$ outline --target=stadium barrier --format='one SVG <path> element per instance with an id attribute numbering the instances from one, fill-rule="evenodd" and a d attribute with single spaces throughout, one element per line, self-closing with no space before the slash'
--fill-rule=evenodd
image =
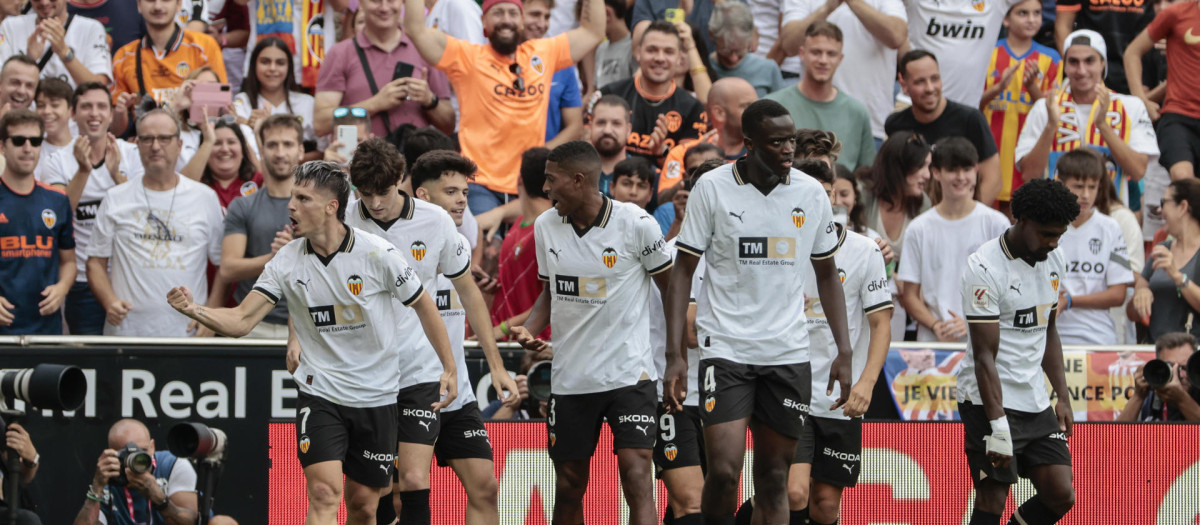
<path id="1" fill-rule="evenodd" d="M 44 523 L 70 523 L 82 502 L 84 487 L 92 475 L 111 423 L 124 416 L 145 420 L 163 450 L 167 430 L 178 421 L 197 420 L 226 431 L 230 437 L 229 457 L 216 494 L 215 509 L 247 523 L 291 524 L 301 522 L 305 507 L 304 482 L 295 452 L 294 415 L 295 386 L 283 365 L 283 342 L 214 339 L 196 340 L 29 336 L 0 338 L 0 367 L 24 368 L 47 362 L 79 365 L 90 382 L 84 406 L 76 413 L 31 412 L 25 419 L 44 464 L 29 492 L 39 504 Z M 1086 424 L 1078 425 L 1071 440 L 1078 504 L 1063 523 L 1121 523 L 1200 524 L 1200 425 Z M 964 523 L 969 510 L 970 491 L 962 449 L 961 427 L 950 423 L 870 422 L 864 432 L 864 472 L 859 488 L 848 492 L 843 523 Z M 501 511 L 504 524 L 549 524 L 554 492 L 554 472 L 546 451 L 546 427 L 540 422 L 488 422 L 500 486 Z M 592 466 L 597 470 L 586 500 L 588 524 L 623 523 L 627 512 L 621 499 L 610 435 L 605 429 Z M 461 524 L 465 496 L 449 469 L 433 469 L 434 523 Z M 476 392 L 487 393 L 486 368 L 474 350 L 468 366 Z M 516 369 L 522 351 L 508 344 L 501 350 L 510 369 Z M 893 352 L 927 350 L 930 345 L 896 344 Z M 1022 499 L 1033 491 L 1027 483 L 1014 488 L 1015 499 Z M 748 461 L 742 496 L 751 492 Z M 657 496 L 660 508 L 665 507 L 665 493 L 660 483 Z M 1136 353 L 1153 350 L 1137 346 Z"/>

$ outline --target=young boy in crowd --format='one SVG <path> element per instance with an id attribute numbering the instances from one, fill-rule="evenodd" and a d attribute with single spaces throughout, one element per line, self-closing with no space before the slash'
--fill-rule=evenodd
<path id="1" fill-rule="evenodd" d="M 1110 203 L 1103 184 L 1109 184 L 1103 158 L 1096 151 L 1085 147 L 1064 154 L 1056 165 L 1057 178 L 1077 197 L 1081 211 L 1061 239 L 1058 246 L 1067 262 L 1066 273 L 1061 282 L 1057 326 L 1063 344 L 1113 345 L 1118 343 L 1116 327 L 1107 309 L 1124 304 L 1127 287 L 1134 282 L 1125 239 L 1117 221 L 1107 215 Z"/>
<path id="2" fill-rule="evenodd" d="M 618 202 L 626 202 L 635 204 L 645 209 L 654 195 L 653 183 L 658 177 L 655 167 L 646 159 L 642 157 L 631 157 L 620 162 L 614 167 L 612 184 L 610 188 L 611 197 Z M 670 206 L 660 206 L 654 210 L 653 216 L 665 236 L 668 232 L 674 219 L 674 208 Z"/>
<path id="3" fill-rule="evenodd" d="M 904 237 L 903 254 L 896 278 L 907 283 L 900 298 L 902 304 L 912 318 L 918 322 L 918 341 L 965 341 L 967 330 L 966 322 L 958 311 L 961 300 L 960 283 L 967 259 L 980 245 L 1004 233 L 1010 224 L 1003 214 L 976 200 L 978 154 L 970 142 L 960 137 L 948 137 L 937 142 L 932 153 L 931 174 L 940 185 L 942 200 L 933 208 L 926 211 L 912 221 Z"/>

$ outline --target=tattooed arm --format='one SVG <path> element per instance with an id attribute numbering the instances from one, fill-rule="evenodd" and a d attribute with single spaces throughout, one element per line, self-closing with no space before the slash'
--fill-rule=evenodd
<path id="1" fill-rule="evenodd" d="M 196 304 L 187 286 L 174 288 L 167 293 L 168 303 L 179 312 L 195 320 L 219 334 L 234 337 L 241 337 L 247 334 L 272 310 L 275 303 L 264 294 L 256 290 L 248 295 L 236 308 L 214 308 Z"/>

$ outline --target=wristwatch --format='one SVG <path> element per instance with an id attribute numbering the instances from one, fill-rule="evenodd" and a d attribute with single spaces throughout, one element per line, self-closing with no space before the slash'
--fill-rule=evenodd
<path id="1" fill-rule="evenodd" d="M 1183 273 L 1182 275 L 1183 277 L 1181 282 L 1177 286 L 1177 290 L 1181 291 L 1188 286 L 1190 280 L 1187 274 Z"/>
<path id="2" fill-rule="evenodd" d="M 40 454 L 35 454 L 35 458 L 31 461 L 27 461 L 22 458 L 22 461 L 27 468 L 32 469 L 37 468 L 40 462 Z"/>
<path id="3" fill-rule="evenodd" d="M 421 106 L 421 109 L 425 111 L 429 111 L 434 109 L 438 106 L 440 102 L 440 98 L 435 94 L 433 94 L 433 98 L 430 104 Z"/>
<path id="4" fill-rule="evenodd" d="M 75 60 L 76 56 L 76 52 L 72 46 L 66 54 L 66 55 L 61 58 L 61 61 L 65 64 L 69 63 Z"/>
<path id="5" fill-rule="evenodd" d="M 169 497 L 165 497 L 161 503 L 152 503 L 152 509 L 160 514 L 166 511 L 169 505 Z"/>

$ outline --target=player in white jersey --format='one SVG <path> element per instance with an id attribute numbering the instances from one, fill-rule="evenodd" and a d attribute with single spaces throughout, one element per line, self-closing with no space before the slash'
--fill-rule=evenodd
<path id="1" fill-rule="evenodd" d="M 844 298 L 833 259 L 838 239 L 829 200 L 818 182 L 791 168 L 795 149 L 795 124 L 786 109 L 774 100 L 760 100 L 750 105 L 741 115 L 748 156 L 706 174 L 692 189 L 682 230 L 676 244 L 679 251 L 667 298 L 668 340 L 664 400 L 673 411 L 682 409 L 687 369 L 678 352 L 684 340 L 687 307 L 693 273 L 699 256 L 705 255 L 707 282 L 698 297 L 696 323 L 701 359 L 699 374 L 708 468 L 701 506 L 706 524 L 733 523 L 748 424 L 753 432 L 755 460 L 756 519 L 772 523 L 787 522 L 786 480 L 810 397 L 809 344 L 803 311 L 804 279 L 809 272 L 816 272 L 819 295 L 826 309 L 839 353 L 832 365 L 830 385 L 840 381 L 844 399 L 850 391 L 851 348 L 846 326 Z"/>
<path id="2" fill-rule="evenodd" d="M 523 326 L 513 328 L 515 337 L 528 349 L 542 352 L 548 345 L 530 334 L 540 334 L 549 322 L 553 324 L 554 340 L 548 422 L 549 454 L 555 465 L 556 487 L 553 523 L 583 524 L 583 499 L 602 422 L 606 419 L 612 432 L 621 484 L 633 524 L 657 524 L 652 479 L 652 453 L 657 433 L 655 413 L 658 377 L 650 340 L 649 312 L 653 285 L 664 291 L 672 261 L 657 223 L 639 206 L 617 202 L 600 193 L 601 158 L 591 143 L 573 140 L 554 149 L 547 158 L 544 190 L 555 205 L 536 219 L 534 232 L 539 278 L 547 282 Z"/>
<path id="3" fill-rule="evenodd" d="M 245 335 L 268 314 L 279 297 L 285 297 L 299 347 L 298 366 L 291 371 L 299 390 L 297 425 L 298 456 L 304 469 L 309 500 L 306 524 L 334 524 L 344 489 L 349 524 L 373 524 L 380 494 L 389 486 L 395 452 L 397 409 L 395 397 L 401 374 L 396 365 L 404 334 L 394 320 L 401 316 L 400 303 L 412 307 L 444 368 L 439 383 L 444 397 L 429 408 L 436 411 L 451 403 L 457 395 L 457 372 L 447 335 L 436 306 L 401 253 L 384 239 L 343 224 L 350 187 L 346 174 L 330 162 L 311 162 L 298 167 L 288 212 L 297 238 L 283 247 L 265 267 L 252 292 L 236 308 L 209 308 L 195 304 L 187 287 L 172 288 L 167 297 L 172 307 L 218 333 L 236 337 Z"/>
<path id="4" fill-rule="evenodd" d="M 450 279 L 477 333 L 491 333 L 490 317 L 482 295 L 470 273 L 471 259 L 467 242 L 456 229 L 466 202 L 467 181 L 476 168 L 473 162 L 449 150 L 425 153 L 411 169 L 415 198 L 397 189 L 406 164 L 399 150 L 385 140 L 376 138 L 360 143 L 350 164 L 351 180 L 361 197 L 348 214 L 348 224 L 384 238 L 404 255 L 428 290 L 436 290 L 439 273 Z M 429 341 L 415 330 L 415 316 L 405 315 L 398 320 L 401 333 L 406 334 L 399 366 L 400 374 L 397 480 L 391 497 L 401 524 L 430 524 L 430 462 L 436 454 L 440 466 L 451 466 L 462 482 L 468 496 L 467 523 L 498 523 L 497 489 L 492 453 L 474 396 L 466 390 L 440 414 L 427 408 L 438 396 L 438 380 L 441 370 Z M 483 338 L 479 341 L 486 355 L 498 393 L 511 404 L 518 403 L 517 386 L 508 374 L 493 339 Z M 461 384 L 467 384 L 465 360 L 461 352 L 455 356 Z M 460 342 L 466 333 L 461 330 L 449 335 Z"/>
<path id="5" fill-rule="evenodd" d="M 1073 416 L 1065 376 L 1062 350 L 1055 322 L 1062 276 L 1066 273 L 1062 251 L 1054 248 L 1080 211 L 1075 196 L 1058 181 L 1034 178 L 1013 193 L 1011 209 L 1016 222 L 1005 234 L 981 246 L 970 258 L 962 282 L 962 302 L 969 329 L 971 351 L 967 352 L 957 376 L 957 401 L 965 432 L 964 443 L 970 474 L 976 492 L 970 525 L 999 525 L 1010 487 L 1019 476 L 1029 478 L 1038 492 L 1015 511 L 1009 524 L 1054 524 L 1073 507 L 1074 495 L 1067 437 L 1072 433 Z M 1052 409 L 1044 377 L 1048 377 L 1058 401 Z"/>
<path id="6" fill-rule="evenodd" d="M 1102 184 L 1109 184 L 1104 158 L 1092 149 L 1083 147 L 1064 154 L 1056 165 L 1056 176 L 1078 199 L 1080 213 L 1059 243 L 1067 265 L 1060 287 L 1059 312 L 1057 326 L 1063 344 L 1114 345 L 1118 343 L 1116 326 L 1107 309 L 1124 304 L 1128 288 L 1134 281 L 1126 243 L 1119 222 L 1100 211 L 1109 209 L 1108 193 L 1100 190 Z"/>

